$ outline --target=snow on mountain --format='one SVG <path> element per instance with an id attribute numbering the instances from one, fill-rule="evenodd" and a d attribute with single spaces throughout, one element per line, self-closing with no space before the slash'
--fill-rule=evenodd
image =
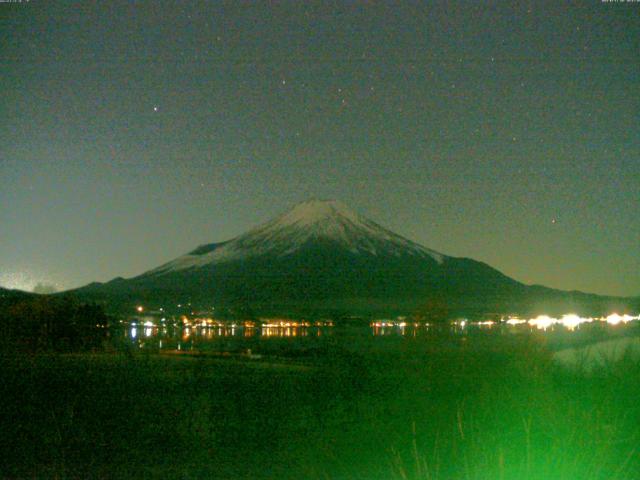
<path id="1" fill-rule="evenodd" d="M 337 311 L 368 315 L 388 315 L 390 311 L 413 311 L 433 302 L 444 305 L 452 314 L 464 316 L 481 312 L 529 312 L 540 305 L 557 312 L 581 310 L 585 312 L 623 310 L 632 304 L 623 300 L 525 285 L 478 261 L 441 255 L 386 229 L 335 201 L 307 201 L 270 221 L 226 242 L 204 245 L 160 267 L 129 279 L 116 279 L 105 284 L 92 284 L 76 290 L 76 294 L 92 301 L 125 305 L 129 308 L 140 303 L 177 304 L 186 299 L 198 305 L 221 305 L 233 309 L 250 308 L 261 315 L 306 315 L 310 312 L 332 315 Z"/>
<path id="2" fill-rule="evenodd" d="M 330 243 L 357 255 L 388 256 L 413 256 L 423 258 L 429 257 L 440 264 L 444 261 L 445 256 L 402 237 L 351 210 L 341 202 L 333 200 L 312 200 L 301 203 L 275 219 L 229 241 L 217 244 L 204 245 L 189 253 L 144 274 L 155 275 L 264 255 L 282 257 L 293 254 L 312 242 L 321 242 Z"/>

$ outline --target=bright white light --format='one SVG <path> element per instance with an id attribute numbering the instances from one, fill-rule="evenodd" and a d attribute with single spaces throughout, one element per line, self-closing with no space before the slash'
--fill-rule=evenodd
<path id="1" fill-rule="evenodd" d="M 537 327 L 539 329 L 545 330 L 557 322 L 558 320 L 545 315 L 541 315 L 533 319 L 528 320 L 529 325 Z"/>
<path id="2" fill-rule="evenodd" d="M 557 324 L 561 324 L 569 330 L 573 330 L 583 323 L 587 323 L 597 321 L 606 322 L 611 325 L 617 325 L 621 323 L 625 323 L 636 320 L 640 320 L 640 315 L 634 316 L 627 314 L 621 315 L 614 313 L 606 317 L 599 318 L 581 317 L 575 314 L 565 314 L 559 319 L 545 315 L 541 315 L 535 318 L 527 320 L 522 320 L 516 317 L 511 317 L 507 319 L 505 323 L 509 325 L 517 325 L 526 323 L 539 329 L 545 330 L 551 326 Z"/>
<path id="3" fill-rule="evenodd" d="M 608 323 L 612 325 L 616 325 L 620 323 L 625 323 L 634 320 L 639 320 L 640 316 L 633 316 L 626 314 L 621 315 L 614 313 L 603 319 Z"/>
<path id="4" fill-rule="evenodd" d="M 488 320 L 487 321 L 483 321 L 477 322 L 477 325 L 484 326 L 492 326 L 496 323 L 494 321 Z"/>
<path id="5" fill-rule="evenodd" d="M 559 320 L 563 325 L 570 330 L 573 330 L 581 324 L 581 323 L 590 322 L 593 320 L 590 318 L 580 317 L 574 314 L 566 314 Z"/>
<path id="6" fill-rule="evenodd" d="M 513 318 L 509 318 L 506 322 L 507 324 L 512 325 L 518 325 L 526 323 L 528 321 L 514 317 Z"/>
<path id="7" fill-rule="evenodd" d="M 607 316 L 606 318 L 606 322 L 612 325 L 616 325 L 622 322 L 623 321 L 621 316 L 616 313 Z"/>

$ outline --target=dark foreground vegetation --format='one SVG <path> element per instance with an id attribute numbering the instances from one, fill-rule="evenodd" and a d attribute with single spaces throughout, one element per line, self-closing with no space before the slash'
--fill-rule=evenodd
<path id="1" fill-rule="evenodd" d="M 312 354 L 286 358 L 286 351 L 254 360 L 238 357 L 133 352 L 5 354 L 0 360 L 0 469 L 3 478 L 138 478 L 417 479 L 634 479 L 640 477 L 640 363 L 622 360 L 590 373 L 564 370 L 554 365 L 545 345 L 531 337 L 509 337 L 479 346 L 428 342 L 399 338 L 383 338 L 372 347 L 345 345 L 332 338 L 317 343 Z"/>
<path id="2" fill-rule="evenodd" d="M 88 351 L 102 348 L 107 337 L 109 319 L 101 306 L 83 303 L 67 298 L 53 297 L 46 295 L 19 295 L 10 297 L 0 296 L 0 350 L 26 353 L 45 352 L 67 352 Z"/>

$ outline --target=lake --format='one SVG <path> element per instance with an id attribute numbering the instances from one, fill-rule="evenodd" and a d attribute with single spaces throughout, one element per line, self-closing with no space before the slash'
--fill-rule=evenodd
<path id="1" fill-rule="evenodd" d="M 314 322 L 287 320 L 272 320 L 260 322 L 221 322 L 209 320 L 195 320 L 186 322 L 141 318 L 123 323 L 112 331 L 113 337 L 144 350 L 159 351 L 198 351 L 254 354 L 271 350 L 275 344 L 281 349 L 300 351 L 322 347 L 328 343 L 341 345 L 357 349 L 393 348 L 407 342 L 426 345 L 435 344 L 453 347 L 462 345 L 489 346 L 497 341 L 520 341 L 524 336 L 538 339 L 552 350 L 576 347 L 620 337 L 640 335 L 638 317 L 620 316 L 595 319 L 567 316 L 558 319 L 542 316 L 531 319 L 504 319 L 500 321 L 471 322 L 466 320 L 451 321 L 445 324 L 435 324 L 390 320 L 342 324 L 328 321 Z"/>

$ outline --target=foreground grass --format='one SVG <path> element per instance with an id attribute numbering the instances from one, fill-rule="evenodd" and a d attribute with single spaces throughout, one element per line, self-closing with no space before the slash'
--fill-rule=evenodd
<path id="1" fill-rule="evenodd" d="M 295 361 L 269 358 L 254 362 L 198 356 L 175 356 L 132 354 L 9 356 L 0 358 L 0 437 L 1 471 L 3 478 L 216 478 L 474 479 L 632 479 L 640 477 L 640 381 L 640 363 L 622 360 L 590 373 L 567 371 L 554 366 L 544 346 L 529 339 L 507 339 L 482 346 L 428 344 L 397 338 L 378 341 L 374 350 L 327 341 L 306 357 L 297 353 Z"/>

